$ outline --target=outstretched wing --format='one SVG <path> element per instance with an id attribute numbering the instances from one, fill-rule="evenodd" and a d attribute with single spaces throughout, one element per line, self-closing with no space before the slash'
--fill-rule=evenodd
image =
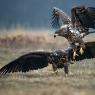
<path id="1" fill-rule="evenodd" d="M 84 29 L 91 28 L 95 29 L 95 8 L 91 7 L 85 8 L 85 6 L 79 6 L 72 8 L 71 12 L 72 18 L 72 20 L 71 18 L 73 27 L 77 26 L 77 28 L 83 27 L 82 28 Z M 86 32 L 86 31 L 85 30 L 85 32 Z"/>
<path id="2" fill-rule="evenodd" d="M 16 72 L 28 72 L 29 70 L 33 70 L 43 68 L 48 66 L 48 57 L 50 54 L 50 52 L 34 52 L 30 53 L 20 57 L 17 59 L 11 62 L 0 69 L 0 76 L 7 74 L 5 73 Z"/>
<path id="3" fill-rule="evenodd" d="M 67 14 L 60 9 L 55 7 L 54 6 L 52 13 L 52 23 L 51 23 L 53 28 L 58 28 L 64 24 L 69 24 L 71 22 L 71 18 L 68 16 L 67 15 Z"/>

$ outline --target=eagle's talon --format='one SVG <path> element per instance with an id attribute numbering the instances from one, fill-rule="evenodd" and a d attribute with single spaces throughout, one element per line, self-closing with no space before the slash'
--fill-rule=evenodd
<path id="1" fill-rule="evenodd" d="M 77 51 L 74 51 L 73 56 L 74 61 L 75 59 L 75 57 L 79 55 L 75 52 Z"/>
<path id="2" fill-rule="evenodd" d="M 84 52 L 84 51 L 82 47 L 81 46 L 79 53 L 80 51 L 81 56 Z"/>

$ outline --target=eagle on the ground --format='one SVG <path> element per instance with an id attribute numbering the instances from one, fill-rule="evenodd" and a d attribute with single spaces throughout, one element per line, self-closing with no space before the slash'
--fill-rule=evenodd
<path id="1" fill-rule="evenodd" d="M 69 71 L 68 68 L 69 64 L 73 64 L 74 62 L 74 60 L 72 56 L 73 54 L 73 50 L 72 48 L 68 48 L 64 50 L 58 50 L 50 52 L 41 51 L 37 52 L 31 52 L 27 54 L 23 55 L 20 57 L 12 61 L 4 66 L 0 69 L 0 77 L 8 73 L 19 72 L 28 72 L 30 70 L 34 70 L 41 69 L 48 66 L 50 64 L 52 64 L 53 70 L 54 72 L 58 73 L 55 71 L 58 71 L 56 70 L 60 68 L 64 68 L 65 75 L 66 73 L 67 75 Z M 85 45 L 86 47 L 84 51 L 84 54 L 80 56 L 79 49 L 81 47 L 77 47 L 77 51 L 76 52 L 78 53 L 78 57 L 77 55 L 75 59 L 77 61 L 85 59 L 95 58 L 95 42 L 86 42 Z"/>

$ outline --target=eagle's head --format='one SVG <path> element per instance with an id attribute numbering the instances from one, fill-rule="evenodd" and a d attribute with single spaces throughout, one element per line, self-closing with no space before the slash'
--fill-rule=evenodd
<path id="1" fill-rule="evenodd" d="M 63 25 L 60 29 L 55 32 L 54 37 L 55 38 L 57 36 L 64 36 L 68 33 L 69 29 L 68 30 L 68 25 Z"/>

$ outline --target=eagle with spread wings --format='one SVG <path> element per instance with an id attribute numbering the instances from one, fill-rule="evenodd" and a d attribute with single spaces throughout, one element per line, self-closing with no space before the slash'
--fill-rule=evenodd
<path id="1" fill-rule="evenodd" d="M 0 77 L 1 77 L 6 74 L 8 73 L 15 72 L 28 72 L 30 70 L 34 70 L 41 69 L 48 66 L 50 64 L 52 64 L 53 71 L 56 73 L 58 72 L 57 69 L 60 68 L 64 68 L 64 71 L 67 75 L 68 73 L 68 66 L 67 62 L 68 64 L 67 55 L 68 55 L 67 52 L 59 50 L 55 50 L 57 51 L 49 52 L 43 51 L 31 52 L 27 54 L 23 55 L 16 59 L 12 61 L 0 69 Z"/>
<path id="2" fill-rule="evenodd" d="M 83 38 L 87 35 L 91 33 L 95 33 L 94 31 L 90 31 L 90 27 L 91 28 L 95 29 L 95 8 L 91 7 L 87 7 L 87 8 L 84 6 L 76 6 L 78 7 L 73 7 L 71 10 L 71 17 L 69 16 L 64 12 L 60 9 L 55 7 L 53 8 L 52 17 L 52 27 L 57 28 L 59 28 L 55 33 L 54 37 L 58 36 L 62 36 L 66 38 L 70 44 L 71 46 L 72 47 L 73 47 L 75 52 L 74 53 L 74 57 L 76 53 L 76 44 L 80 46 L 80 53 L 83 54 L 83 49 L 85 49 L 85 45 L 83 39 L 81 38 Z"/>

